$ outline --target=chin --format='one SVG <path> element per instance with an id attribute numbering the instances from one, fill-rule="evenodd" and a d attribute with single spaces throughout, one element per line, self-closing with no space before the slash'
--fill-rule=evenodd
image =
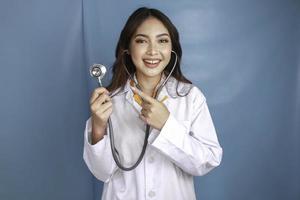
<path id="1" fill-rule="evenodd" d="M 152 77 L 160 76 L 163 71 L 163 69 L 146 69 L 142 71 L 142 73 L 144 76 L 154 78 Z"/>

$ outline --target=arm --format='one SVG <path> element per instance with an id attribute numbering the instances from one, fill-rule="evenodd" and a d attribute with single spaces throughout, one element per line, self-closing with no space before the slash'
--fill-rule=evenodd
<path id="1" fill-rule="evenodd" d="M 89 119 L 86 124 L 86 126 L 84 136 L 84 147 L 83 158 L 86 164 L 93 175 L 98 179 L 104 182 L 108 182 L 113 173 L 117 168 L 112 156 L 110 144 L 110 140 L 108 135 L 104 135 L 104 136 L 100 141 L 93 145 L 92 146 L 91 137 L 91 119 Z"/>
<path id="2" fill-rule="evenodd" d="M 196 88 L 194 88 L 195 97 L 191 100 L 192 108 L 192 112 L 191 120 L 187 121 L 178 121 L 171 113 L 169 116 L 158 137 L 152 142 L 152 146 L 156 148 L 170 159 L 176 165 L 186 172 L 196 176 L 200 176 L 205 174 L 220 164 L 222 156 L 222 149 L 219 144 L 214 126 L 204 97 L 200 91 Z"/>

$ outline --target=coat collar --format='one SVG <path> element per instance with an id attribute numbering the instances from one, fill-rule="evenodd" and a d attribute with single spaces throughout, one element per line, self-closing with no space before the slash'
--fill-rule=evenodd
<path id="1" fill-rule="evenodd" d="M 168 81 L 166 83 L 162 88 L 157 98 L 159 100 L 163 100 L 161 99 L 167 98 L 165 102 L 169 100 L 167 99 L 174 98 L 178 98 L 179 96 L 183 96 L 187 95 L 193 86 L 190 84 L 180 82 L 176 79 L 174 77 L 170 76 Z M 134 99 L 133 96 L 134 94 L 130 87 L 130 83 L 131 79 L 128 79 L 123 89 L 121 88 L 118 89 L 114 92 L 113 92 L 111 96 L 118 96 L 124 94 L 127 101 L 132 104 L 134 103 Z M 162 79 L 160 80 L 160 84 L 162 84 L 166 77 L 163 73 Z M 133 79 L 137 82 L 136 76 L 134 73 Z"/>
<path id="2" fill-rule="evenodd" d="M 134 99 L 136 101 L 134 97 L 133 98 L 134 94 L 130 87 L 131 86 L 138 82 L 136 75 L 135 73 L 132 80 L 128 80 L 124 88 L 124 91 L 127 91 L 126 95 L 125 95 L 127 100 L 132 103 L 133 103 Z M 157 97 L 158 100 L 160 100 L 168 96 L 167 93 L 165 86 L 163 86 L 159 93 L 159 95 Z M 159 83 L 156 87 L 155 91 L 162 85 L 166 78 L 165 74 L 163 74 Z M 152 95 L 155 96 L 155 94 Z"/>

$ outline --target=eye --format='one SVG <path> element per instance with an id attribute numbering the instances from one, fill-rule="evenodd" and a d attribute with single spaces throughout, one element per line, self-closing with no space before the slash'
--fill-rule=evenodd
<path id="1" fill-rule="evenodd" d="M 165 38 L 163 39 L 159 39 L 159 43 L 168 43 L 169 41 L 170 40 Z"/>
<path id="2" fill-rule="evenodd" d="M 141 44 L 148 42 L 144 39 L 136 39 L 135 42 Z"/>

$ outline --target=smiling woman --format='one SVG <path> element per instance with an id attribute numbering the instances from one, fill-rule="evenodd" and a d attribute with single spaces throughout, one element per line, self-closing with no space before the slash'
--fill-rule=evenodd
<path id="1" fill-rule="evenodd" d="M 121 199 L 137 199 L 141 200 L 156 197 L 156 199 L 189 200 L 196 199 L 192 176 L 202 176 L 220 164 L 222 156 L 222 152 L 206 102 L 205 98 L 201 91 L 182 75 L 180 68 L 180 62 L 182 53 L 177 30 L 168 17 L 158 10 L 143 7 L 138 9 L 130 16 L 121 33 L 116 50 L 116 60 L 113 66 L 113 76 L 111 84 L 107 88 L 99 88 L 95 89 L 90 99 L 91 117 L 87 122 L 85 133 L 84 154 L 84 159 L 89 169 L 97 178 L 105 183 L 102 199 L 106 200 Z M 140 157 L 142 150 L 146 149 L 144 157 Z M 111 121 L 116 123 L 111 126 Z"/>
<path id="2" fill-rule="evenodd" d="M 162 72 L 169 62 L 171 57 L 172 43 L 168 31 L 161 21 L 153 17 L 149 17 L 139 26 L 131 40 L 129 48 L 129 54 L 136 68 L 136 73 L 137 79 L 142 90 L 149 95 L 152 95 L 155 87 L 158 83 L 160 81 Z"/>

